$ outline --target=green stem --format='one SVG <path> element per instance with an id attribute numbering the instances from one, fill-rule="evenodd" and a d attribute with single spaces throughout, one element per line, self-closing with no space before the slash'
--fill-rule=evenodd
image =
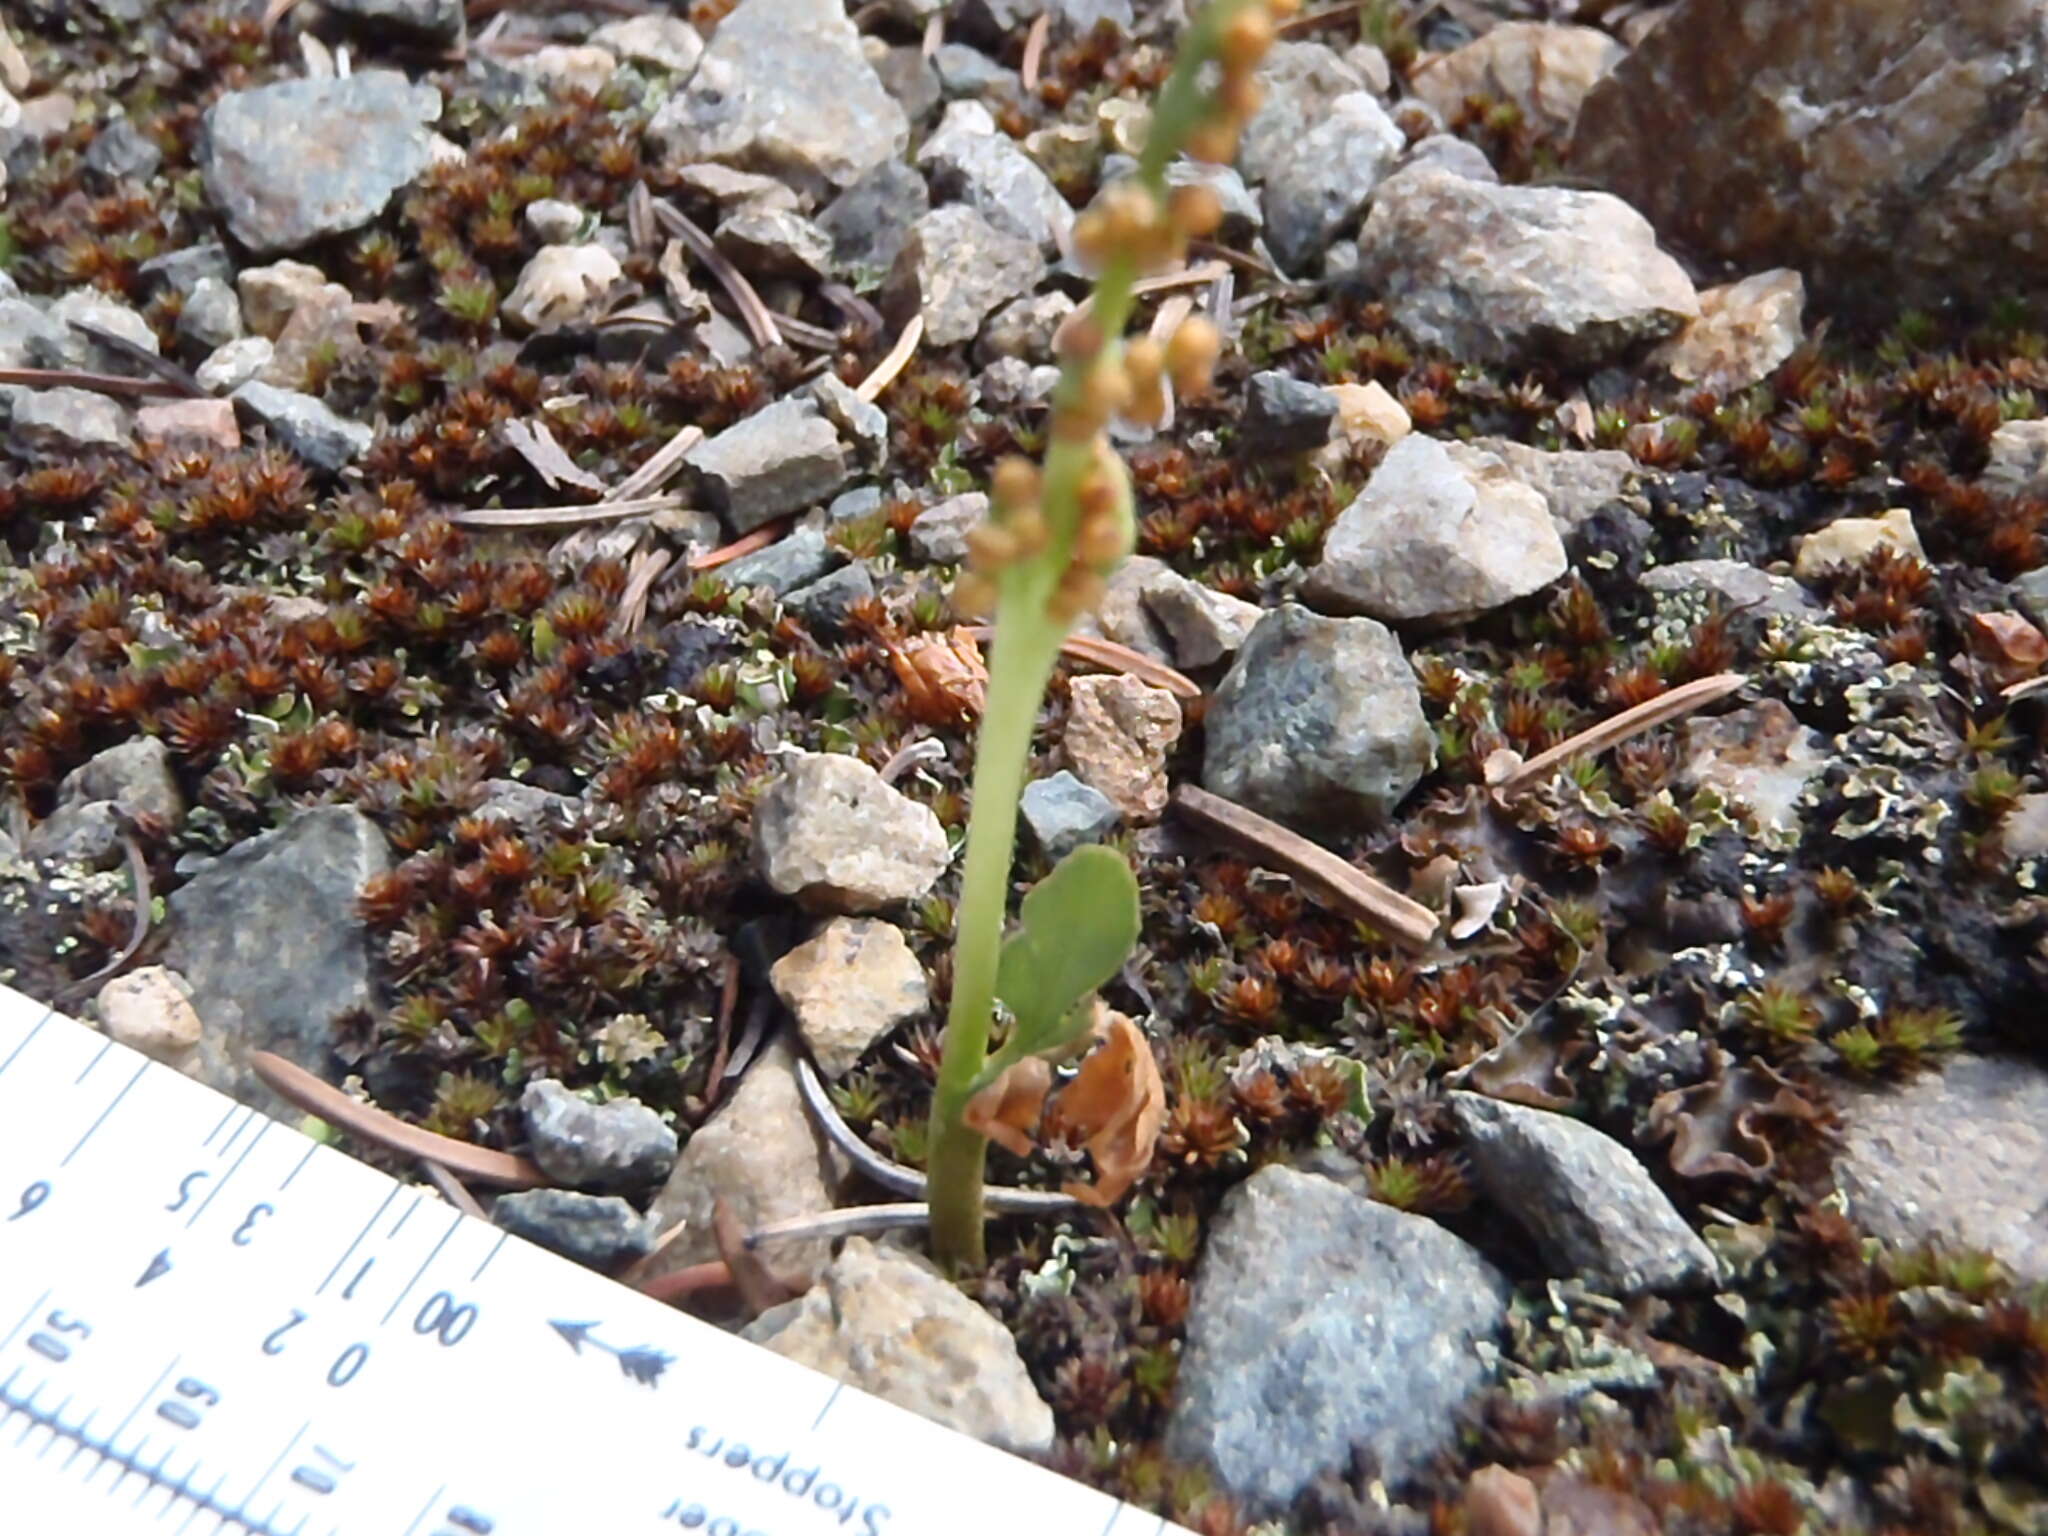
<path id="1" fill-rule="evenodd" d="M 987 1056 L 1018 811 L 1038 708 L 1063 635 L 1044 615 L 1042 594 L 1035 603 L 1004 602 L 999 615 L 972 786 L 972 804 L 958 907 L 951 1000 L 932 1117 L 929 1196 L 934 1257 L 945 1267 L 978 1267 L 983 1262 L 982 1175 L 985 1140 L 962 1124 L 962 1114 Z"/>
<path id="2" fill-rule="evenodd" d="M 957 913 L 952 994 L 931 1119 L 928 1196 L 934 1258 L 947 1269 L 978 1268 L 984 1263 L 982 1195 L 986 1140 L 963 1123 L 964 1110 L 987 1061 L 1019 805 L 1038 708 L 1067 626 L 1049 614 L 1047 603 L 1069 562 L 1080 517 L 1080 490 L 1094 462 L 1095 444 L 1056 438 L 1047 452 L 1039 503 L 1049 535 L 1044 551 L 1002 577 L 986 704 L 977 742 L 971 811 Z M 1157 198 L 1166 197 L 1165 168 L 1209 107 L 1199 74 L 1214 50 L 1220 28 L 1246 0 L 1214 0 L 1195 20 L 1155 110 L 1138 175 Z M 1132 255 L 1114 253 L 1097 280 L 1090 307 L 1100 346 L 1092 355 L 1069 358 L 1054 400 L 1054 418 L 1079 400 L 1089 368 L 1118 349 L 1133 306 L 1137 267 Z"/>

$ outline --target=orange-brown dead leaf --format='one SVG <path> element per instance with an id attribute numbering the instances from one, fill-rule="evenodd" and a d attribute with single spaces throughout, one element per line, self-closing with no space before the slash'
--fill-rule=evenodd
<path id="1" fill-rule="evenodd" d="M 1034 1148 L 1033 1134 L 1037 1127 L 1051 1083 L 1051 1065 L 1041 1057 L 1029 1057 L 1010 1066 L 1000 1076 L 968 1101 L 963 1113 L 963 1124 L 1019 1157 L 1028 1156 Z"/>
<path id="2" fill-rule="evenodd" d="M 966 627 L 955 627 L 945 637 L 927 636 L 903 645 L 891 644 L 888 650 L 893 671 L 908 695 L 913 716 L 924 724 L 937 725 L 960 723 L 978 717 L 985 708 L 988 671 L 975 636 Z"/>
<path id="3" fill-rule="evenodd" d="M 1166 1116 L 1164 1084 L 1150 1045 L 1131 1018 L 1098 1005 L 1097 1030 L 1099 1043 L 1082 1062 L 1076 1076 L 1054 1096 L 1047 1108 L 1047 1123 L 1069 1141 L 1078 1140 L 1093 1158 L 1098 1178 L 1093 1186 L 1070 1182 L 1062 1187 L 1069 1196 L 1100 1208 L 1114 1206 L 1149 1168 Z"/>
<path id="4" fill-rule="evenodd" d="M 2007 682 L 2038 673 L 2048 661 L 2048 636 L 2022 616 L 2008 612 L 1982 612 L 1971 616 L 1980 646 L 2001 673 L 2000 682 Z"/>

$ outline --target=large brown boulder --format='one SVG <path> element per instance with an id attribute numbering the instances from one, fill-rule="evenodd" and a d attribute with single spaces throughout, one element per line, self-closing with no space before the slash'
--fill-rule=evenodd
<path id="1" fill-rule="evenodd" d="M 1750 268 L 1790 264 L 1834 307 L 1886 313 L 1901 303 L 1928 305 L 1953 297 L 1978 302 L 2048 289 L 2048 98 L 2038 85 L 2048 61 L 2048 0 L 1687 0 L 1587 96 L 1577 121 L 1570 166 L 1633 203 L 1673 243 Z"/>

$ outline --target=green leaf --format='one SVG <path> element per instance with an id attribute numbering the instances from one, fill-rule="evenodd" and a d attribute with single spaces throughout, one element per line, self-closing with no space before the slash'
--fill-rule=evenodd
<path id="1" fill-rule="evenodd" d="M 1071 852 L 1026 894 L 1021 906 L 1021 926 L 1003 944 L 995 991 L 1016 1021 L 1002 1056 L 1008 1062 L 1057 1048 L 1074 1038 L 1087 1024 L 1089 1011 L 1083 1006 L 1094 990 L 1116 975 L 1134 947 L 1139 929 L 1138 883 L 1123 857 L 1107 848 L 1091 844 Z"/>

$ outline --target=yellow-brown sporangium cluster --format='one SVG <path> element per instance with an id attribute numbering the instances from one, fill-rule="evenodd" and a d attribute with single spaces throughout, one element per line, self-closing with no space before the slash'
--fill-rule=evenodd
<path id="1" fill-rule="evenodd" d="M 1098 279 L 1096 294 L 1059 337 L 1064 376 L 1053 400 L 1050 456 L 1043 475 L 1020 459 L 1000 464 L 992 481 L 993 518 L 969 537 L 970 562 L 955 591 L 955 606 L 965 613 L 993 613 L 1007 573 L 1017 573 L 1016 600 L 1037 605 L 1055 622 L 1070 623 L 1099 601 L 1108 573 L 1132 548 L 1135 527 L 1129 481 L 1105 434 L 1113 418 L 1155 427 L 1167 419 L 1174 396 L 1195 397 L 1207 391 L 1223 342 L 1216 325 L 1205 316 L 1189 316 L 1167 338 L 1121 338 L 1136 278 L 1184 263 L 1190 241 L 1213 235 L 1222 217 L 1218 194 L 1200 182 L 1167 188 L 1163 173 L 1167 155 L 1178 145 L 1199 159 L 1225 163 L 1234 158 L 1244 126 L 1260 103 L 1256 70 L 1274 39 L 1277 19 L 1292 12 L 1296 0 L 1220 0 L 1197 25 L 1196 49 L 1212 66 L 1195 89 L 1154 117 L 1154 139 L 1138 176 L 1110 186 L 1074 224 L 1073 253 Z M 1027 564 L 1051 556 L 1058 569 L 1026 573 Z"/>
<path id="2" fill-rule="evenodd" d="M 994 644 L 976 748 L 973 797 L 957 907 L 952 994 L 929 1131 L 933 1254 L 948 1265 L 982 1261 L 982 1179 L 987 1130 L 969 1120 L 968 1107 L 986 1087 L 991 1024 L 995 1020 L 1017 818 L 1040 703 L 1067 631 L 1103 598 L 1109 575 L 1135 544 L 1132 480 L 1107 436 L 1113 420 L 1156 426 L 1168 421 L 1174 400 L 1206 393 L 1224 341 L 1214 320 L 1190 315 L 1168 334 L 1125 338 L 1142 276 L 1183 265 L 1191 242 L 1214 234 L 1222 215 L 1217 193 L 1205 185 L 1168 186 L 1168 164 L 1182 150 L 1212 162 L 1229 162 L 1260 97 L 1255 71 L 1295 0 L 1211 0 L 1183 33 L 1179 59 L 1156 104 L 1136 174 L 1107 188 L 1074 225 L 1071 255 L 1094 276 L 1094 292 L 1063 326 L 1056 345 L 1063 369 L 1052 399 L 1042 468 L 1015 457 L 997 465 L 990 482 L 991 516 L 968 535 L 968 560 L 953 593 L 957 611 L 995 616 Z M 1138 934 L 1137 887 L 1120 859 L 1076 849 L 1034 891 L 1040 912 L 1027 922 L 1102 936 L 1128 928 L 1123 954 Z M 1145 1166 L 1159 1129 L 1156 1119 L 1131 1154 Z M 1069 1009 L 1064 1001 L 1041 1024 L 1056 1034 Z M 1016 997 L 999 998 L 1017 1014 Z"/>

